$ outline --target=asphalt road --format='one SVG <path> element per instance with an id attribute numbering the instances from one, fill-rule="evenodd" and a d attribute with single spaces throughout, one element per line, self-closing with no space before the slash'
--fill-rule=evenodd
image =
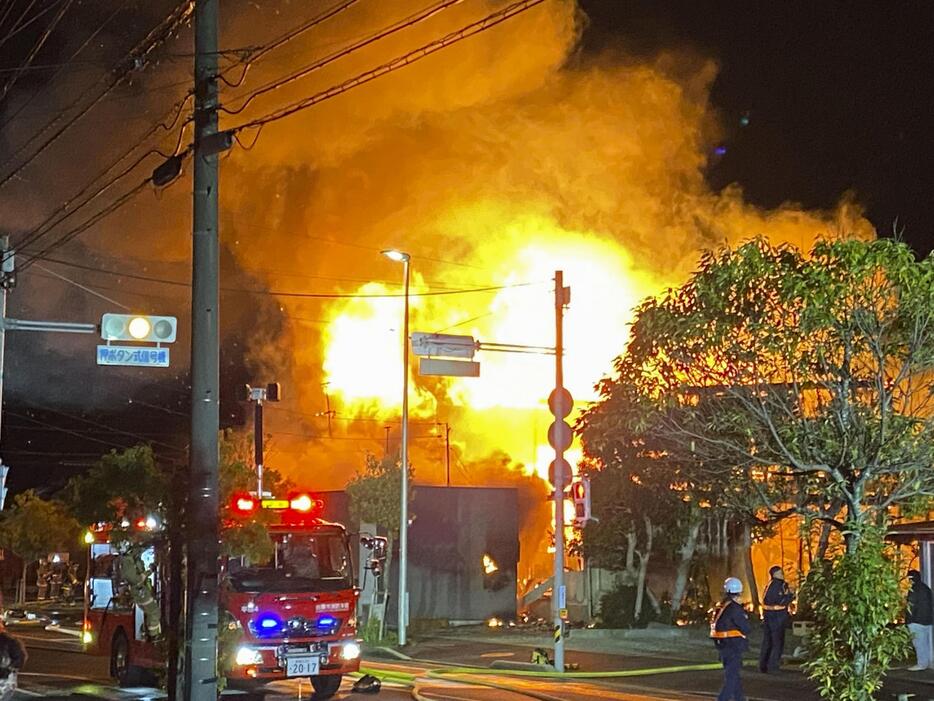
<path id="1" fill-rule="evenodd" d="M 20 687 L 15 699 L 50 698 L 67 698 L 69 694 L 81 694 L 85 698 L 121 699 L 140 698 L 154 698 L 152 692 L 123 690 L 115 688 L 108 676 L 107 659 L 84 653 L 75 637 L 56 631 L 49 631 L 37 624 L 11 625 L 11 631 L 23 641 L 29 654 L 27 665 L 20 677 Z M 532 698 L 572 701 L 648 701 L 652 699 L 697 698 L 677 695 L 650 696 L 583 682 L 504 679 L 495 673 L 466 683 L 446 680 L 426 680 L 418 685 L 417 691 L 425 701 L 527 701 Z M 374 698 L 383 701 L 400 701 L 413 699 L 412 690 L 408 685 L 385 682 L 379 695 L 373 698 L 351 692 L 353 679 L 345 679 L 342 689 L 334 698 L 340 700 Z M 295 680 L 270 684 L 262 698 L 268 701 L 283 699 L 312 699 L 311 688 L 307 681 Z M 424 675 L 439 666 L 415 661 L 390 661 L 373 659 L 364 661 L 365 666 L 386 672 Z M 502 685 L 510 688 L 492 688 L 489 684 Z"/>
<path id="2" fill-rule="evenodd" d="M 421 680 L 416 690 L 426 701 L 527 701 L 532 697 L 544 701 L 706 701 L 716 696 L 720 681 L 719 670 L 651 674 L 610 680 L 560 680 L 510 677 L 494 671 L 456 681 L 446 678 L 429 680 L 428 673 L 456 665 L 487 666 L 495 661 L 529 661 L 531 646 L 472 641 L 468 639 L 436 638 L 412 646 L 406 651 L 419 659 L 407 660 L 380 656 L 364 660 L 364 666 L 381 671 L 417 675 Z M 11 627 L 11 631 L 23 640 L 30 656 L 16 698 L 67 698 L 67 693 L 82 693 L 83 697 L 111 699 L 155 698 L 151 692 L 140 691 L 131 695 L 112 686 L 106 659 L 84 653 L 75 637 L 29 624 Z M 749 701 L 820 701 L 812 685 L 796 670 L 766 676 L 749 669 L 743 674 Z M 685 663 L 684 659 L 647 655 L 620 656 L 602 653 L 568 651 L 568 662 L 576 662 L 587 672 L 656 668 Z M 890 680 L 880 701 L 897 700 L 899 694 L 914 694 L 912 701 L 934 701 L 934 683 L 908 678 Z M 384 701 L 412 700 L 412 690 L 406 685 L 385 682 L 379 696 L 369 697 L 351 692 L 353 680 L 347 678 L 335 699 L 378 699 Z M 312 698 L 309 682 L 293 680 L 269 685 L 264 696 L 265 701 Z"/>

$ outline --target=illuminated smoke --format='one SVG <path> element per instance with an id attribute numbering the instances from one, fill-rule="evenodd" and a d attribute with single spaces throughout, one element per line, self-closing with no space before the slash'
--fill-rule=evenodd
<path id="1" fill-rule="evenodd" d="M 436 56 L 263 130 L 253 151 L 234 149 L 222 165 L 222 240 L 240 266 L 273 289 L 399 295 L 403 268 L 380 257 L 379 250 L 394 246 L 412 253 L 412 293 L 501 286 L 499 291 L 413 297 L 412 330 L 470 334 L 482 341 L 549 346 L 555 342 L 551 277 L 560 268 L 573 292 L 566 320 L 566 383 L 579 403 L 594 399 L 592 388 L 624 346 L 633 307 L 640 299 L 686 279 L 701 249 L 758 235 L 807 247 L 818 235 L 874 235 L 857 207 L 845 198 L 834 212 L 803 211 L 791 205 L 768 211 L 747 205 L 738 186 L 714 193 L 705 182 L 704 171 L 722 136 L 708 100 L 717 66 L 672 51 L 649 63 L 575 53 L 584 20 L 571 0 L 553 0 Z M 388 425 L 390 452 L 398 451 L 402 304 L 398 297 L 335 300 L 279 298 L 283 329 L 251 344 L 256 381 L 281 380 L 287 401 L 270 409 L 271 460 L 294 479 L 325 488 L 339 488 L 362 464 L 365 451 L 383 452 Z M 412 457 L 417 482 L 444 483 L 445 443 L 434 422 L 450 423 L 454 484 L 519 484 L 524 496 L 523 573 L 541 566 L 548 521 L 542 481 L 549 459 L 545 433 L 551 418 L 544 404 L 554 380 L 551 356 L 479 353 L 480 379 L 444 380 L 411 375 Z M 465 1 L 425 23 L 250 105 L 243 115 L 222 118 L 226 127 L 323 88 L 504 6 L 503 2 Z M 234 96 L 423 7 L 415 2 L 361 2 L 322 31 L 257 63 L 239 90 L 226 90 L 226 101 L 235 107 Z M 160 202 L 146 201 L 87 239 L 92 248 L 106 244 L 119 254 L 141 256 L 136 243 L 113 235 L 119 226 L 161 230 L 147 254 L 183 264 L 189 252 L 187 182 L 166 192 Z M 284 5 L 280 16 L 268 12 L 272 3 L 244 4 L 225 30 L 226 44 L 255 43 L 257 25 L 274 35 L 325 2 Z M 249 306 L 221 312 L 249 324 Z M 253 321 L 267 329 L 275 309 Z"/>

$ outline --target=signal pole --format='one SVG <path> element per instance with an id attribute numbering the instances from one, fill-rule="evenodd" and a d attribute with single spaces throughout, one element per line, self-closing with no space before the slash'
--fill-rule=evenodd
<path id="1" fill-rule="evenodd" d="M 191 353 L 192 393 L 189 497 L 186 511 L 187 543 L 186 653 L 182 697 L 187 701 L 216 701 L 218 692 L 217 665 L 219 535 L 218 531 L 219 327 L 218 158 L 216 150 L 205 150 L 205 140 L 218 132 L 218 20 L 219 0 L 195 0 L 194 20 L 195 38 L 194 78 L 195 82 L 194 133 L 192 296 L 192 344 Z"/>
<path id="2" fill-rule="evenodd" d="M 550 405 L 556 419 L 549 432 L 550 441 L 555 450 L 555 457 L 553 473 L 555 524 L 555 552 L 552 597 L 554 620 L 554 666 L 557 672 L 564 672 L 564 610 L 566 605 L 564 579 L 564 494 L 565 486 L 564 451 L 569 447 L 571 440 L 570 426 L 563 420 L 570 412 L 571 400 L 563 386 L 563 308 L 569 303 L 570 289 L 563 285 L 563 271 L 555 271 L 555 388 Z"/>

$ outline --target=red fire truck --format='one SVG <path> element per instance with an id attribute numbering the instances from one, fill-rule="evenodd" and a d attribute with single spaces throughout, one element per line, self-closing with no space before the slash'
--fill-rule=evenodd
<path id="1" fill-rule="evenodd" d="M 356 639 L 356 607 L 359 591 L 355 586 L 349 537 L 343 526 L 320 519 L 323 502 L 309 493 L 295 493 L 287 499 L 260 499 L 248 493 L 234 496 L 233 510 L 245 516 L 263 509 L 276 515 L 268 528 L 274 544 L 274 554 L 267 563 L 250 563 L 241 558 L 227 560 L 220 594 L 222 638 L 238 638 L 236 649 L 230 651 L 227 669 L 222 670 L 230 686 L 252 689 L 273 680 L 302 677 L 309 678 L 318 698 L 328 698 L 338 691 L 342 675 L 359 670 L 360 645 Z M 168 617 L 168 545 L 153 520 L 136 524 L 141 537 L 115 542 L 108 527 L 89 530 L 90 560 L 85 599 L 84 641 L 90 651 L 110 657 L 112 675 L 124 684 L 136 683 L 141 671 L 164 668 L 166 659 L 162 628 Z M 386 553 L 375 552 L 374 570 Z"/>

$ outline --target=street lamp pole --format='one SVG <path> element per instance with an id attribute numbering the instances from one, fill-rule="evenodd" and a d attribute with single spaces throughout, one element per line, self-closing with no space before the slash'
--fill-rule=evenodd
<path id="1" fill-rule="evenodd" d="M 381 253 L 395 262 L 402 262 L 404 267 L 404 318 L 403 351 L 403 386 L 402 409 L 401 450 L 401 488 L 400 511 L 399 559 L 398 626 L 398 644 L 403 647 L 406 643 L 406 635 L 408 602 L 407 579 L 407 540 L 408 518 L 408 387 L 409 365 L 409 298 L 410 276 L 410 255 L 397 250 L 386 250 Z"/>

